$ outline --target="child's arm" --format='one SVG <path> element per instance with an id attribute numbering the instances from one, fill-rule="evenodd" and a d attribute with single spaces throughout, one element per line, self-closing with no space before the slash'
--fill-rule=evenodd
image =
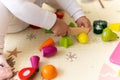
<path id="1" fill-rule="evenodd" d="M 80 9 L 80 5 L 75 1 L 77 0 L 57 0 L 57 1 L 63 9 L 65 9 L 74 19 L 78 26 L 79 27 L 83 26 L 84 27 L 89 29 L 90 32 L 91 29 L 91 25 L 90 21 L 84 14 L 81 8 Z"/>
<path id="2" fill-rule="evenodd" d="M 80 5 L 75 1 L 77 0 L 57 0 L 58 4 L 72 16 L 75 20 L 75 21 L 80 17 L 84 16 L 84 14 L 81 8 L 80 9 Z"/>
<path id="3" fill-rule="evenodd" d="M 12 14 L 13 14 L 18 18 L 27 23 L 31 24 L 44 28 L 49 29 L 53 26 L 56 21 L 56 15 L 40 8 L 40 7 L 34 4 L 34 0 L 33 2 L 31 1 L 30 3 L 30 0 L 11 0 L 13 1 L 9 0 L 1 0 L 2 3 L 9 9 Z"/>

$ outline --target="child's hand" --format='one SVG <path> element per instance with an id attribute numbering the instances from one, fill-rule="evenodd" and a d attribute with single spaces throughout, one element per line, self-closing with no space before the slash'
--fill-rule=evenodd
<path id="1" fill-rule="evenodd" d="M 11 78 L 13 75 L 12 69 L 8 64 L 5 58 L 1 52 L 0 53 L 0 80 L 5 80 Z"/>
<path id="2" fill-rule="evenodd" d="M 67 34 L 70 30 L 69 26 L 63 21 L 59 19 L 57 19 L 55 24 L 52 28 L 51 30 L 52 30 L 55 36 L 63 36 L 67 35 Z"/>
<path id="3" fill-rule="evenodd" d="M 91 24 L 89 20 L 89 19 L 84 16 L 83 16 L 79 18 L 76 22 L 78 26 L 78 27 L 82 27 L 89 28 L 89 32 L 91 29 Z"/>

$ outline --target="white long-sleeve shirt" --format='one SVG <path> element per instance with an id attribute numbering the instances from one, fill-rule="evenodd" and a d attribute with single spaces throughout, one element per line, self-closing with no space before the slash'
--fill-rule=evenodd
<path id="1" fill-rule="evenodd" d="M 51 29 L 54 24 L 55 24 L 57 16 L 56 18 L 56 15 L 48 11 L 41 8 L 41 4 L 44 2 L 45 2 L 53 6 L 57 4 L 59 5 L 66 11 L 67 11 L 76 21 L 79 17 L 84 16 L 84 15 L 80 7 L 75 0 L 12 0 L 14 1 L 10 0 L 0 0 L 0 5 L 2 2 L 2 6 L 3 5 L 0 10 L 2 10 L 2 8 L 3 6 L 8 9 L 8 11 L 6 11 L 6 12 L 10 13 L 9 14 L 11 13 L 8 12 L 9 10 L 12 14 L 13 15 L 19 19 L 18 22 L 24 22 L 28 24 L 32 24 L 46 29 Z M 7 21 L 5 26 L 1 26 L 0 24 L 0 46 L 1 46 L 0 48 L 3 47 L 4 43 L 3 44 L 4 40 L 4 37 L 6 33 L 6 31 L 5 31 L 9 25 L 7 25 Z M 0 12 L 0 13 L 4 11 L 5 10 L 1 11 Z M 1 14 L 0 17 L 2 16 L 3 17 Z M 12 26 L 14 26 L 13 24 Z M 27 26 L 26 24 L 25 26 Z"/>
<path id="2" fill-rule="evenodd" d="M 8 0 L 1 0 L 1 1 L 5 6 L 6 7 L 8 8 L 10 12 L 18 18 L 27 23 L 42 27 L 48 29 L 49 29 L 53 26 L 56 21 L 56 15 L 41 8 L 39 7 L 41 6 L 36 5 L 35 2 L 37 0 L 12 0 L 14 1 Z M 70 1 L 66 0 L 44 0 L 45 1 L 49 3 L 50 2 L 55 2 L 55 1 L 65 10 L 76 20 L 78 17 L 83 16 L 83 14 L 80 7 L 76 2 L 75 0 L 68 0 Z M 42 1 L 44 1 L 42 0 L 40 0 Z"/>

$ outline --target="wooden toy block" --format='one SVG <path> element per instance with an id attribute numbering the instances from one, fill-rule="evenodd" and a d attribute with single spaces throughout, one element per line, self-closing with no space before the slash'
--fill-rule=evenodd
<path id="1" fill-rule="evenodd" d="M 41 70 L 41 75 L 44 79 L 45 80 L 51 80 L 56 77 L 57 77 L 58 73 L 56 67 L 53 65 L 50 64 L 43 66 Z"/>
<path id="2" fill-rule="evenodd" d="M 30 60 L 31 64 L 34 69 L 36 69 L 36 72 L 40 71 L 39 70 L 39 63 L 40 57 L 36 55 L 32 56 L 31 55 Z"/>
<path id="3" fill-rule="evenodd" d="M 107 27 L 114 31 L 119 32 L 120 32 L 120 23 L 115 23 L 111 24 Z"/>
<path id="4" fill-rule="evenodd" d="M 108 23 L 106 22 L 108 21 L 102 20 L 95 20 L 93 23 L 93 32 L 96 34 L 100 34 L 104 31 L 102 30 L 106 28 Z"/>
<path id="5" fill-rule="evenodd" d="M 68 36 L 62 36 L 59 42 L 59 45 L 63 47 L 67 48 L 73 44 L 73 43 L 72 39 Z"/>
<path id="6" fill-rule="evenodd" d="M 43 47 L 48 46 L 54 46 L 55 44 L 54 40 L 51 38 L 49 38 L 41 44 L 39 48 L 40 52 L 41 51 Z"/>
<path id="7" fill-rule="evenodd" d="M 88 33 L 89 32 L 89 28 L 81 27 L 73 27 L 75 28 L 71 27 L 70 30 L 67 35 L 77 35 L 83 32 Z M 50 30 L 45 30 L 45 33 L 53 34 L 54 33 Z"/>
<path id="8" fill-rule="evenodd" d="M 120 42 L 119 42 L 116 47 L 112 53 L 110 57 L 110 62 L 116 64 L 116 65 L 120 65 Z"/>
<path id="9" fill-rule="evenodd" d="M 43 57 L 49 57 L 54 56 L 57 52 L 57 48 L 54 46 L 45 46 L 47 47 L 43 47 L 41 51 L 43 55 Z"/>
<path id="10" fill-rule="evenodd" d="M 68 26 L 71 27 L 75 27 L 75 24 L 72 22 L 70 22 Z"/>
<path id="11" fill-rule="evenodd" d="M 24 68 L 19 71 L 18 75 L 20 79 L 21 80 L 33 80 L 34 75 L 35 77 L 36 71 L 34 68 L 28 67 L 26 68 Z M 29 72 L 29 73 L 28 74 L 28 72 Z"/>
<path id="12" fill-rule="evenodd" d="M 89 28 L 81 27 L 77 27 L 73 28 L 69 28 L 71 29 L 69 33 L 68 31 L 68 35 L 77 35 L 83 32 L 88 33 L 89 32 Z"/>

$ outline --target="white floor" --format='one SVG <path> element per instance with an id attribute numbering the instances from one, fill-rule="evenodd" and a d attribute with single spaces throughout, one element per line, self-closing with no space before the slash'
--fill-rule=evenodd
<path id="1" fill-rule="evenodd" d="M 10 63 L 16 63 L 11 65 L 15 68 L 14 71 L 15 72 L 20 70 L 23 68 L 27 67 L 31 67 L 31 64 L 29 58 L 34 55 L 36 55 L 40 56 L 40 68 L 45 65 L 47 64 L 51 64 L 55 66 L 57 68 L 58 72 L 58 76 L 54 79 L 52 80 L 98 80 L 99 78 L 100 72 L 104 63 L 108 63 L 109 61 L 109 57 L 118 43 L 119 41 L 119 39 L 115 41 L 107 42 L 103 42 L 101 39 L 101 35 L 95 35 L 92 30 L 89 34 L 89 42 L 86 44 L 80 44 L 73 35 L 72 38 L 74 42 L 74 44 L 68 48 L 60 47 L 58 43 L 60 39 L 60 37 L 56 37 L 51 34 L 45 34 L 41 29 L 37 30 L 36 30 L 29 28 L 26 30 L 18 33 L 12 34 L 8 34 L 6 37 L 5 51 L 7 59 L 9 60 L 12 56 L 13 61 L 10 61 Z M 107 0 L 103 1 L 104 5 L 105 5 L 105 9 L 104 9 L 99 6 L 98 5 L 97 1 L 95 1 L 92 3 L 82 3 L 81 6 L 83 7 L 84 11 L 88 18 L 90 18 L 91 22 L 95 20 L 97 20 L 101 19 L 106 20 L 110 23 L 119 22 L 120 16 L 120 9 L 118 9 L 119 4 L 116 5 L 115 3 L 118 3 L 118 0 Z M 53 56 L 55 57 L 48 58 L 44 58 L 41 53 L 38 49 L 38 48 L 47 38 L 51 37 L 55 40 L 56 46 L 58 50 L 57 55 Z M 17 47 L 17 51 L 21 51 L 21 52 L 17 54 L 17 57 L 13 55 L 9 56 L 10 53 L 7 51 L 15 51 L 15 50 Z M 64 19 L 66 23 L 73 21 L 67 14 Z M 34 80 L 42 80 L 40 73 L 40 72 L 35 76 Z M 19 80 L 18 76 L 16 75 L 12 80 Z M 93 8 L 93 7 L 96 9 L 95 11 Z M 118 32 L 117 34 L 120 36 L 120 35 Z M 114 5 L 114 7 L 112 6 L 110 5 Z"/>

